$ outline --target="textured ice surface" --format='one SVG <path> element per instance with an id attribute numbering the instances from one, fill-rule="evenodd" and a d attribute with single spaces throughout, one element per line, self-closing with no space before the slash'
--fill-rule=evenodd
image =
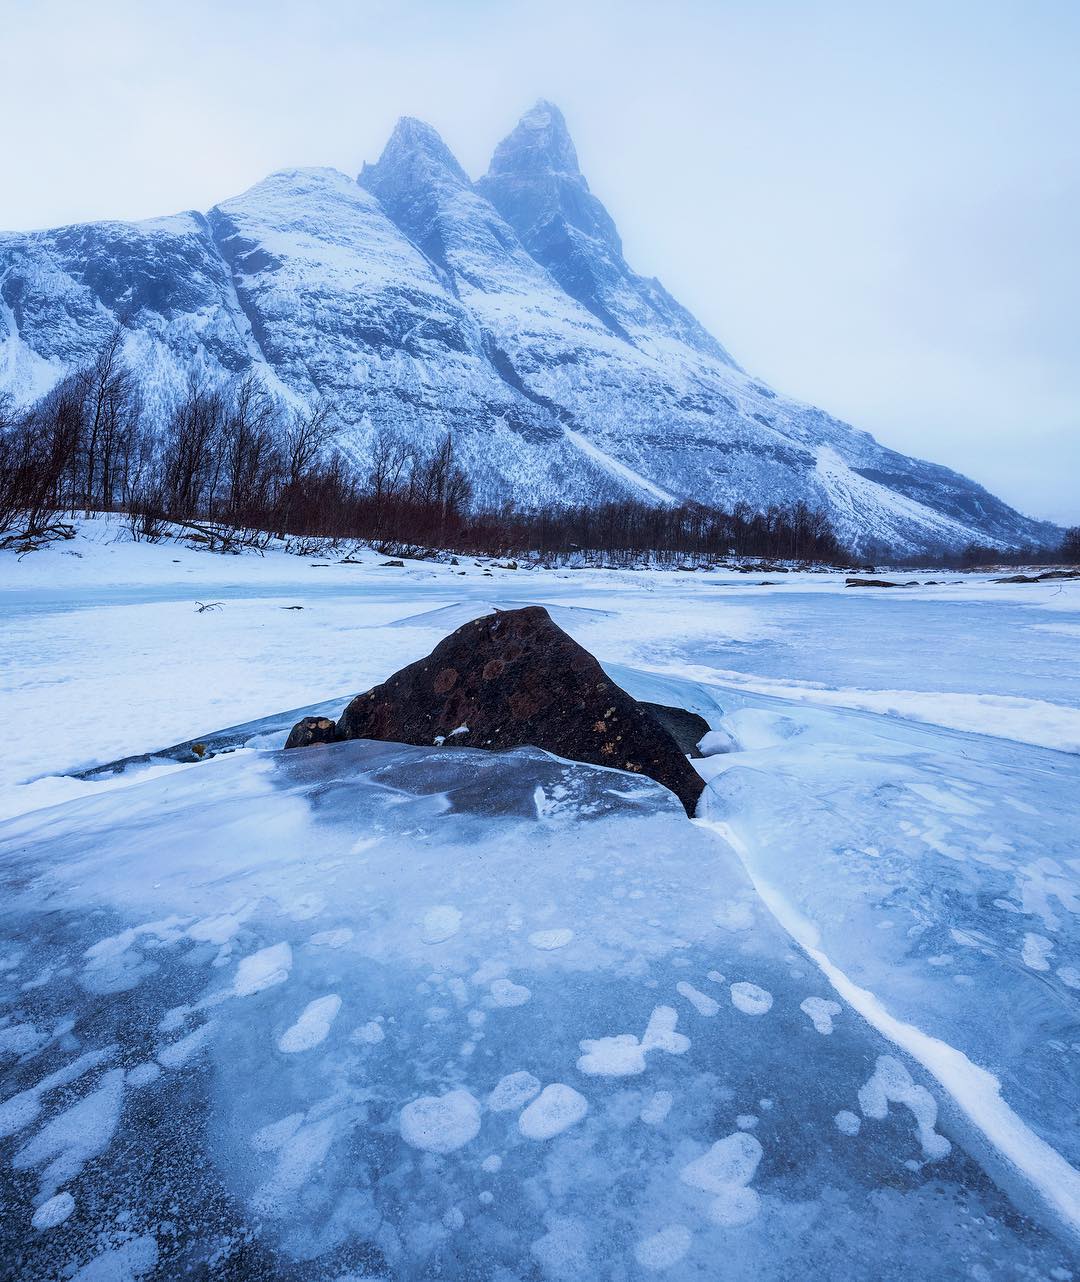
<path id="1" fill-rule="evenodd" d="M 651 784 L 526 752 L 494 757 L 358 744 L 283 756 L 256 750 L 17 819 L 0 831 L 0 1036 L 0 1174 L 5 1210 L 0 1249 L 13 1277 L 101 1276 L 298 1278 L 630 1278 L 662 1270 L 672 1278 L 749 1278 L 832 1277 L 905 1279 L 1046 1277 L 1078 1266 L 1061 1213 L 1000 1150 L 956 1087 L 870 1024 L 771 915 L 787 903 L 816 931 L 810 944 L 893 1015 L 998 1075 L 1003 1104 L 1074 1164 L 1076 1101 L 1076 766 L 1067 756 L 839 709 L 815 709 L 732 688 L 717 691 L 732 749 L 712 757 L 711 816 L 743 841 L 740 855 Z M 620 671 L 634 694 L 715 713 L 706 690 L 683 677 Z M 709 679 L 704 631 L 731 626 L 730 604 L 696 616 L 690 604 L 675 624 L 698 637 L 694 679 Z M 616 655 L 629 644 L 603 614 L 585 625 Z M 634 614 L 634 646 L 657 646 L 659 622 Z M 753 666 L 753 647 L 731 646 L 724 667 Z M 52 1228 L 34 1228 L 69 1204 L 72 1211 Z"/>
<path id="2" fill-rule="evenodd" d="M 667 1277 L 735 1279 L 1048 1276 L 1077 1262 L 1056 1218 L 993 1153 L 933 1075 L 849 1008 L 761 903 L 740 856 L 656 785 L 524 750 L 500 756 L 352 742 L 306 753 L 246 752 L 7 822 L 0 831 L 0 955 L 15 959 L 0 975 L 0 1025 L 16 1048 L 0 1061 L 0 1249 L 10 1276 L 170 1279 L 188 1272 L 260 1282 L 343 1278 L 622 1279 L 663 1272 Z M 1042 864 L 1026 908 L 983 910 L 1006 923 L 1016 983 L 1058 984 L 1057 970 L 1033 972 L 1019 958 L 1025 928 L 1055 942 L 1050 965 L 1066 962 L 1067 880 Z M 915 981 L 897 941 L 826 859 L 835 905 L 872 945 L 858 978 L 898 1001 Z M 757 787 L 774 799 L 775 776 L 733 767 L 712 785 L 728 822 L 750 824 Z M 976 963 L 983 927 L 953 916 L 904 945 Z M 918 894 L 925 920 L 937 900 L 908 870 L 888 886 L 895 916 Z M 942 782 L 955 798 L 949 821 L 972 820 L 978 794 Z M 920 984 L 964 994 L 951 965 L 929 967 Z M 880 817 L 865 861 L 880 869 L 886 823 Z M 1057 928 L 1023 917 L 1038 902 L 1059 919 Z M 1031 1007 L 1015 1005 L 1014 1038 L 1030 1027 Z M 812 727 L 757 755 L 811 742 Z M 538 810 L 537 788 L 561 804 Z"/>

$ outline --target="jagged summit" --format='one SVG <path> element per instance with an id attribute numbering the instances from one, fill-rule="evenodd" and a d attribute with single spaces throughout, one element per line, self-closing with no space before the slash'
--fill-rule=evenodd
<path id="1" fill-rule="evenodd" d="M 540 100 L 522 116 L 514 130 L 498 144 L 490 164 L 489 175 L 529 175 L 548 174 L 576 180 L 584 185 L 585 181 L 580 171 L 577 154 L 562 113 L 556 106 L 545 100 Z"/>
<path id="2" fill-rule="evenodd" d="M 468 187 L 470 179 L 436 130 L 430 125 L 416 118 L 406 116 L 399 119 L 377 163 L 383 170 L 402 169 L 424 172 L 429 179 L 442 178 Z M 374 167 L 365 163 L 361 176 L 361 185 L 364 175 Z"/>
<path id="3" fill-rule="evenodd" d="M 475 186 L 498 209 L 532 255 L 558 280 L 562 287 L 621 339 L 649 349 L 655 338 L 672 339 L 734 367 L 735 363 L 727 352 L 656 280 L 640 276 L 627 265 L 616 225 L 602 202 L 593 194 L 579 168 L 576 152 L 561 111 L 543 100 L 523 116 L 513 131 L 497 146 L 488 172 Z"/>

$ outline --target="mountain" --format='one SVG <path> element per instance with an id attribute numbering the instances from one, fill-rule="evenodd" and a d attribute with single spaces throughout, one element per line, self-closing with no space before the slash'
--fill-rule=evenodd
<path id="1" fill-rule="evenodd" d="M 140 374 L 150 404 L 166 405 L 194 372 L 225 379 L 253 367 L 291 402 L 329 398 L 345 425 L 341 447 L 360 462 L 380 431 L 430 445 L 450 430 L 481 502 L 587 502 L 608 494 L 753 506 L 800 500 L 827 507 L 842 538 L 861 550 L 884 546 L 907 552 L 977 542 L 1008 546 L 1056 540 L 1056 527 L 1023 517 L 981 487 L 948 469 L 899 454 L 823 411 L 785 398 L 740 368 L 722 345 L 655 280 L 639 276 L 626 262 L 614 220 L 589 188 L 561 113 L 541 101 L 498 146 L 487 174 L 474 184 L 432 127 L 408 118 L 400 121 L 381 156 L 354 181 L 332 169 L 287 169 L 208 211 L 132 224 L 105 222 L 39 232 L 0 234 L 0 390 L 27 404 L 88 358 L 118 320 L 125 328 L 125 352 Z"/>

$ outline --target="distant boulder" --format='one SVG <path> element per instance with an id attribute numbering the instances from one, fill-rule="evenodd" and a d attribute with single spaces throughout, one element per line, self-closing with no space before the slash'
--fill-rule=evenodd
<path id="1" fill-rule="evenodd" d="M 902 584 L 898 582 L 876 579 L 849 577 L 846 580 L 846 587 L 881 588 L 890 588 L 908 586 L 912 586 L 912 584 Z"/>
<path id="2" fill-rule="evenodd" d="M 287 749 L 334 742 L 337 738 L 335 722 L 325 717 L 308 716 L 301 719 L 292 729 L 285 744 Z"/>
<path id="3" fill-rule="evenodd" d="M 693 746 L 708 727 L 691 713 L 639 703 L 608 678 L 594 657 L 555 624 L 543 607 L 532 606 L 489 615 L 465 624 L 443 640 L 428 657 L 406 667 L 380 685 L 352 700 L 333 729 L 333 738 L 382 740 L 410 744 L 504 750 L 529 744 L 565 758 L 649 776 L 673 791 L 691 816 L 705 784 L 687 760 L 681 741 Z M 307 717 L 290 734 L 288 748 L 327 741 L 325 727 L 312 727 Z"/>

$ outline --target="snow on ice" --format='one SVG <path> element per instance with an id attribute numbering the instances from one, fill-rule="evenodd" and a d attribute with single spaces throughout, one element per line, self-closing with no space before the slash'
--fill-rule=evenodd
<path id="1" fill-rule="evenodd" d="M 181 548 L 107 543 L 104 523 L 89 523 L 74 544 L 0 566 L 7 633 L 0 659 L 11 724 L 64 724 L 65 734 L 9 736 L 0 773 L 0 1257 L 13 1280 L 213 1277 L 292 1278 L 706 1278 L 822 1277 L 878 1282 L 883 1259 L 901 1262 L 905 1280 L 1080 1276 L 1080 1030 L 1076 1004 L 1080 975 L 1080 682 L 1074 634 L 1080 591 L 961 581 L 870 600 L 816 575 L 758 588 L 741 575 L 450 570 L 411 561 L 391 586 L 373 557 L 314 569 L 301 557 L 213 558 Z M 659 786 L 522 749 L 506 754 L 354 742 L 311 754 L 278 751 L 300 705 L 328 707 L 426 653 L 455 617 L 528 600 L 545 601 L 633 695 L 700 711 L 724 748 L 697 762 L 710 782 L 693 823 Z M 230 748 L 196 765 L 161 750 L 199 735 Z M 192 600 L 222 600 L 222 610 L 197 615 Z M 103 775 L 85 769 L 139 757 Z"/>

